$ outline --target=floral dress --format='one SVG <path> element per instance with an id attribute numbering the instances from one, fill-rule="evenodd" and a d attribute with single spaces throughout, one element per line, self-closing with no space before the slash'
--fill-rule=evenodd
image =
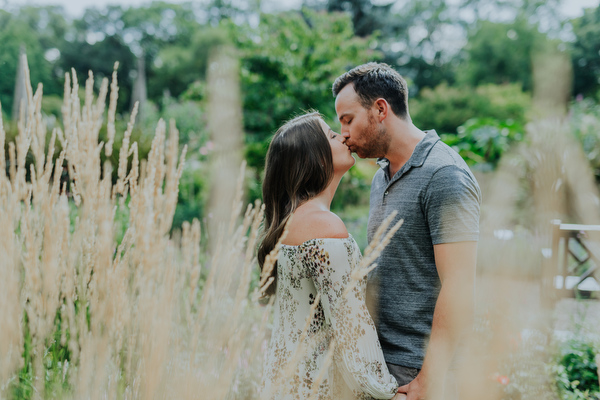
<path id="1" fill-rule="evenodd" d="M 359 281 L 345 297 L 344 290 L 352 280 L 351 273 L 360 264 L 361 254 L 355 240 L 350 236 L 344 239 L 330 238 L 309 240 L 297 246 L 281 245 L 277 266 L 277 284 L 272 335 L 266 356 L 261 399 L 370 399 L 389 399 L 394 396 L 398 385 L 395 379 L 388 371 L 374 325 L 365 303 L 366 278 Z M 321 298 L 309 323 L 308 318 L 318 294 Z"/>

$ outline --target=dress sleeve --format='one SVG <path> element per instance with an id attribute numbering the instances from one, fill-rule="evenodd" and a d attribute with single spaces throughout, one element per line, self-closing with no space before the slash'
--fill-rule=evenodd
<path id="1" fill-rule="evenodd" d="M 334 354 L 334 361 L 345 381 L 357 398 L 391 399 L 395 395 L 398 385 L 395 379 L 388 371 L 373 321 L 367 309 L 365 300 L 366 278 L 362 279 L 345 297 L 344 292 L 348 284 L 352 281 L 351 274 L 360 261 L 360 250 L 353 240 L 331 240 L 324 240 L 314 254 L 310 255 L 309 270 L 317 290 L 320 294 L 325 318 L 330 322 L 337 345 Z"/>

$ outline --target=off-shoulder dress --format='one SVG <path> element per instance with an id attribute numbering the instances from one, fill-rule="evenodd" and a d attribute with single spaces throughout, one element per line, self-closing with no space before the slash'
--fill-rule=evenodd
<path id="1" fill-rule="evenodd" d="M 346 297 L 343 293 L 352 280 L 351 274 L 361 261 L 360 250 L 353 237 L 347 238 L 332 238 L 312 239 L 296 246 L 282 245 L 279 253 L 277 269 L 277 284 L 272 334 L 266 355 L 261 398 L 272 399 L 309 399 L 313 393 L 313 383 L 320 382 L 313 398 L 321 400 L 332 399 L 391 399 L 395 394 L 398 384 L 387 368 L 374 324 L 365 304 L 366 278 L 359 281 Z M 303 330 L 318 293 L 320 300 L 303 340 Z M 333 339 L 335 344 L 330 362 L 325 362 Z"/>

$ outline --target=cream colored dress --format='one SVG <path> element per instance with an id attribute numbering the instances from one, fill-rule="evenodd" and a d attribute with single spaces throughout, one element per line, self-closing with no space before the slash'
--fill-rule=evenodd
<path id="1" fill-rule="evenodd" d="M 388 372 L 374 325 L 365 303 L 366 279 L 361 280 L 347 297 L 342 296 L 351 279 L 350 275 L 360 262 L 361 256 L 359 249 L 353 237 L 342 239 L 327 238 L 309 240 L 298 246 L 283 245 L 280 250 L 277 268 L 277 285 L 272 335 L 266 356 L 261 399 L 307 399 L 311 397 L 314 382 L 321 381 L 314 399 L 389 399 L 394 396 L 398 385 L 394 377 Z M 318 293 L 322 296 L 304 339 L 301 344 L 302 332 L 307 322 L 311 307 Z M 322 368 L 325 363 L 330 344 L 335 339 L 331 361 L 326 369 Z"/>

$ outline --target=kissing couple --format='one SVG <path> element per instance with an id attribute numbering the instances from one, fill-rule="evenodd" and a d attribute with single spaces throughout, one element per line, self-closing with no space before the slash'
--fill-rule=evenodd
<path id="1" fill-rule="evenodd" d="M 409 114 L 407 85 L 403 77 L 386 64 L 369 63 L 357 67 L 338 77 L 333 86 L 336 113 L 341 125 L 340 133 L 334 132 L 316 111 L 299 116 L 284 124 L 273 136 L 266 157 L 265 178 L 262 186 L 265 209 L 264 233 L 258 252 L 259 265 L 263 268 L 268 254 L 282 241 L 275 267 L 262 273 L 271 275 L 273 284 L 262 288 L 266 295 L 275 297 L 273 330 L 265 358 L 261 399 L 458 399 L 456 380 L 452 378 L 452 361 L 461 336 L 471 324 L 481 195 L 478 183 L 462 158 L 441 140 L 434 130 L 422 131 L 413 124 Z M 368 226 L 369 243 L 385 218 L 396 211 L 395 222 L 403 218 L 404 223 L 378 257 L 376 267 L 347 292 L 352 273 L 361 261 L 360 249 L 340 218 L 330 211 L 330 205 L 342 177 L 355 163 L 352 152 L 363 158 L 376 158 L 380 168 L 372 180 Z"/>

